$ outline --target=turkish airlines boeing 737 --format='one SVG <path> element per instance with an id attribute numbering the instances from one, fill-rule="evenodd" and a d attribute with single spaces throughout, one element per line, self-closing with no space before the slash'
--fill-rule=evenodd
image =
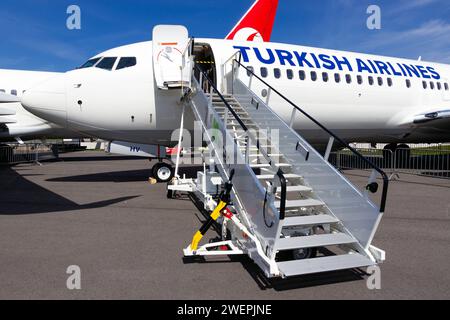
<path id="1" fill-rule="evenodd" d="M 65 124 L 62 126 L 36 116 L 24 109 L 20 102 L 23 94 L 26 90 L 36 86 L 49 79 L 58 77 L 62 73 L 54 72 L 24 71 L 22 70 L 4 70 L 0 69 L 0 142 L 10 142 L 14 140 L 20 141 L 30 139 L 39 139 L 48 137 L 71 138 L 83 136 L 82 131 L 76 132 L 69 130 Z M 256 1 L 244 18 L 240 20 L 227 37 L 228 39 L 257 40 L 263 40 L 261 34 L 264 35 L 264 41 L 269 41 L 275 17 L 276 9 L 278 1 Z M 147 156 L 149 152 L 143 152 L 143 150 L 149 150 L 154 151 L 156 146 L 142 146 L 139 148 L 134 148 L 136 155 Z M 255 28 L 264 32 L 260 33 L 256 32 Z M 129 59 L 127 63 L 132 63 Z M 123 146 L 127 142 L 122 142 Z"/>
<path id="2" fill-rule="evenodd" d="M 225 87 L 223 66 L 234 54 L 239 53 L 242 63 L 253 70 L 259 76 L 330 129 L 350 142 L 389 143 L 427 143 L 450 141 L 450 66 L 435 63 L 269 42 L 273 23 L 278 2 L 274 0 L 258 0 L 246 14 L 226 39 L 195 39 L 191 48 L 196 62 L 213 80 L 218 88 Z M 95 56 L 78 69 L 59 75 L 27 91 L 22 100 L 23 107 L 36 115 L 70 130 L 111 141 L 118 140 L 136 143 L 173 146 L 172 131 L 179 126 L 181 116 L 180 97 L 178 90 L 171 90 L 190 80 L 184 76 L 176 81 L 171 81 L 182 65 L 182 58 L 190 39 L 185 27 L 159 26 L 154 29 L 153 40 L 112 49 Z M 319 145 L 326 145 L 328 137 L 323 137 L 299 116 L 293 125 L 307 140 Z M 270 106 L 288 123 L 291 116 L 291 108 L 278 107 L 275 99 Z M 262 87 L 253 90 L 264 100 Z M 192 128 L 193 116 L 186 119 L 188 128 Z"/>

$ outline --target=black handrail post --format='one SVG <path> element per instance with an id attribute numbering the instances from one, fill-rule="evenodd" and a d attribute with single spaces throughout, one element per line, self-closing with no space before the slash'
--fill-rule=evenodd
<path id="1" fill-rule="evenodd" d="M 286 211 L 287 191 L 287 181 L 281 169 L 279 169 L 279 171 L 277 173 L 278 178 L 280 179 L 281 185 L 281 193 L 280 216 L 280 220 L 284 220 L 285 219 Z"/>

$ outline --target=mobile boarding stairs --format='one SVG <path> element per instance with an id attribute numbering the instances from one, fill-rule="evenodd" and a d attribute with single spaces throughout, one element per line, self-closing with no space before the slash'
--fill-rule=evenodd
<path id="1" fill-rule="evenodd" d="M 175 180 L 168 187 L 171 196 L 175 192 L 193 192 L 203 203 L 208 211 L 213 213 L 206 225 L 196 235 L 191 245 L 183 251 L 186 257 L 224 256 L 246 254 L 258 265 L 268 278 L 279 277 L 286 278 L 301 275 L 366 267 L 382 263 L 385 259 L 385 252 L 371 245 L 384 212 L 388 187 L 388 178 L 385 173 L 350 147 L 347 148 L 374 169 L 365 191 L 361 191 L 329 163 L 328 159 L 334 143 L 344 142 L 255 74 L 252 70 L 241 63 L 237 54 L 222 66 L 224 82 L 221 91 L 188 54 L 183 61 L 184 68 L 194 69 L 189 84 L 184 87 L 182 101 L 184 112 L 190 108 L 199 124 L 208 147 L 203 154 L 203 171 L 198 172 L 198 179 L 194 180 L 179 176 L 180 156 L 177 157 Z M 325 156 L 320 154 L 291 127 L 298 117 L 303 117 L 323 130 L 331 138 Z M 214 220 L 221 224 L 223 241 L 200 246 L 199 242 Z M 286 123 L 270 107 L 288 106 L 292 122 Z M 381 189 L 381 206 L 377 206 L 370 200 L 369 195 L 377 192 Z M 182 119 L 179 146 L 183 141 L 184 124 Z M 227 188 L 230 193 L 227 201 L 222 198 Z M 380 189 L 377 180 L 380 175 L 384 181 Z M 260 98 L 252 89 L 263 93 L 266 98 Z M 186 82 L 186 72 L 183 77 L 183 87 Z"/>

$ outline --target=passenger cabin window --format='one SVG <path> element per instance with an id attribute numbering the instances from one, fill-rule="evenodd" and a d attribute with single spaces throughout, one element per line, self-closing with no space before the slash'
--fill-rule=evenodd
<path id="1" fill-rule="evenodd" d="M 371 76 L 369 76 L 368 79 L 369 85 L 372 85 L 370 86 L 374 85 L 374 78 Z"/>
<path id="2" fill-rule="evenodd" d="M 317 81 L 317 73 L 314 71 L 312 71 L 311 74 L 311 80 L 313 81 Z"/>
<path id="3" fill-rule="evenodd" d="M 357 76 L 357 81 L 359 85 L 362 85 L 363 83 L 363 77 L 360 75 Z"/>
<path id="4" fill-rule="evenodd" d="M 378 79 L 378 84 L 379 86 L 383 86 L 383 78 L 379 77 L 378 77 L 377 81 Z"/>
<path id="5" fill-rule="evenodd" d="M 428 85 L 427 87 L 427 82 L 425 81 L 423 81 L 423 88 L 426 89 L 427 89 Z"/>
<path id="6" fill-rule="evenodd" d="M 82 69 L 89 68 L 95 66 L 98 62 L 99 60 L 100 62 L 101 57 L 97 58 L 94 58 L 89 60 L 78 69 Z"/>
<path id="7" fill-rule="evenodd" d="M 352 82 L 352 78 L 350 74 L 347 74 L 346 77 L 346 82 L 349 84 L 353 83 Z"/>
<path id="8" fill-rule="evenodd" d="M 393 85 L 393 80 L 390 78 L 388 78 L 387 81 L 389 87 L 392 87 Z"/>
<path id="9" fill-rule="evenodd" d="M 407 88 L 411 88 L 411 82 L 408 78 L 406 81 L 406 84 Z"/>
<path id="10" fill-rule="evenodd" d="M 449 91 L 449 87 L 448 83 L 445 83 L 444 86 L 446 91 Z"/>
<path id="11" fill-rule="evenodd" d="M 276 79 L 280 79 L 281 77 L 281 70 L 277 68 L 275 68 L 274 71 L 274 75 Z"/>
<path id="12" fill-rule="evenodd" d="M 335 81 L 336 83 L 340 83 L 341 82 L 341 78 L 339 73 L 336 73 L 335 76 Z"/>
<path id="13" fill-rule="evenodd" d="M 16 96 L 17 96 L 17 90 L 13 89 L 12 91 L 11 89 L 11 95 Z"/>
<path id="14" fill-rule="evenodd" d="M 433 90 L 435 89 L 435 85 L 434 82 L 430 82 L 430 89 Z"/>
<path id="15" fill-rule="evenodd" d="M 323 72 L 322 75 L 322 77 L 324 82 L 328 82 L 329 78 L 328 73 L 327 72 Z"/>
<path id="16" fill-rule="evenodd" d="M 268 76 L 268 69 L 264 67 L 263 66 L 260 70 L 261 75 L 263 78 L 267 78 Z"/>
<path id="17" fill-rule="evenodd" d="M 252 76 L 252 75 L 254 72 L 254 67 L 250 66 L 248 67 L 247 68 L 247 75 L 248 77 Z"/>
<path id="18" fill-rule="evenodd" d="M 437 82 L 437 88 L 438 90 L 442 90 L 442 84 L 439 82 Z"/>
<path id="19" fill-rule="evenodd" d="M 287 71 L 287 77 L 290 81 L 291 80 L 295 77 L 294 76 L 293 70 L 289 69 Z"/>
<path id="20" fill-rule="evenodd" d="M 119 70 L 132 67 L 136 65 L 137 63 L 137 59 L 134 57 L 122 57 L 119 62 L 116 68 L 116 70 Z"/>
<path id="21" fill-rule="evenodd" d="M 306 75 L 305 71 L 301 70 L 299 72 L 299 76 L 300 80 L 304 81 L 306 79 Z"/>
<path id="22" fill-rule="evenodd" d="M 96 68 L 101 68 L 99 69 L 107 70 L 111 71 L 113 68 L 117 59 L 117 57 L 104 57 L 96 66 Z"/>

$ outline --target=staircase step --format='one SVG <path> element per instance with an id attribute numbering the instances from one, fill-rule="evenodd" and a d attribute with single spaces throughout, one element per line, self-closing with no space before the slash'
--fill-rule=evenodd
<path id="1" fill-rule="evenodd" d="M 284 238 L 276 240 L 276 250 L 282 251 L 287 250 L 301 249 L 310 248 L 317 248 L 338 245 L 357 243 L 357 240 L 356 240 L 350 236 L 343 233 L 337 233 L 335 234 L 328 234 L 299 237 Z"/>
<path id="2" fill-rule="evenodd" d="M 261 151 L 259 150 L 262 149 L 270 149 L 275 148 L 275 146 L 269 145 L 261 145 L 260 144 L 259 149 L 255 146 L 257 145 L 252 144 L 251 148 L 250 146 L 250 151 L 255 152 Z M 259 157 L 263 157 L 262 153 L 253 153 L 249 156 L 256 158 Z M 284 155 L 280 154 L 273 154 L 281 157 Z"/>
<path id="3" fill-rule="evenodd" d="M 303 275 L 318 273 L 351 269 L 373 266 L 375 264 L 369 259 L 360 254 L 348 254 L 346 255 L 342 255 L 318 258 L 312 259 L 283 262 L 278 263 L 278 266 L 281 272 L 285 277 L 289 277 Z"/>
<path id="4" fill-rule="evenodd" d="M 311 199 L 308 199 L 304 200 L 296 200 L 286 201 L 286 209 L 292 209 L 299 208 L 312 207 L 322 206 L 326 205 L 322 202 L 317 200 Z M 275 202 L 275 206 L 280 209 L 281 204 L 280 202 Z"/>
<path id="5" fill-rule="evenodd" d="M 262 168 L 269 168 L 272 166 L 269 164 L 251 164 L 250 167 L 255 169 Z M 275 166 L 280 168 L 283 167 L 292 167 L 292 165 L 284 163 L 279 163 L 281 164 L 275 164 Z"/>
<path id="6" fill-rule="evenodd" d="M 5 108 L 0 108 L 0 116 L 12 116 L 16 115 L 16 111 L 14 110 L 9 109 Z"/>
<path id="7" fill-rule="evenodd" d="M 311 188 L 304 186 L 289 186 L 288 185 L 287 190 L 288 193 L 293 192 L 311 192 L 312 190 Z M 281 187 L 280 187 L 276 189 L 279 194 L 281 191 Z"/>
<path id="8" fill-rule="evenodd" d="M 275 175 L 259 175 L 256 177 L 260 180 L 269 180 L 273 179 Z M 284 175 L 286 179 L 301 179 L 302 177 L 298 175 L 294 174 L 286 174 Z"/>
<path id="9" fill-rule="evenodd" d="M 262 154 L 250 154 L 249 157 L 252 158 L 264 158 L 264 155 Z M 269 157 L 283 157 L 283 155 L 281 154 L 269 154 Z"/>
<path id="10" fill-rule="evenodd" d="M 227 128 L 228 130 L 232 129 L 239 128 L 239 130 L 234 130 L 244 133 L 246 132 L 242 129 L 241 130 L 241 125 L 237 122 L 235 123 L 227 123 Z M 254 130 L 258 128 L 257 126 L 251 123 L 245 123 L 245 121 L 243 121 L 244 125 L 249 129 L 253 129 Z"/>
<path id="11" fill-rule="evenodd" d="M 228 107 L 221 101 L 213 101 L 213 107 L 216 109 L 228 109 Z M 227 102 L 229 106 L 230 106 L 234 109 L 237 109 L 245 111 L 245 110 L 239 103 L 233 102 Z"/>
<path id="12" fill-rule="evenodd" d="M 255 126 L 257 126 L 250 117 L 242 116 L 238 114 L 240 120 L 245 123 L 247 122 L 253 124 Z M 234 121 L 234 122 L 236 121 L 233 116 L 230 116 L 229 115 L 227 124 L 229 124 Z M 222 121 L 224 120 L 224 116 L 223 114 L 219 114 L 219 117 L 220 115 Z"/>
<path id="13" fill-rule="evenodd" d="M 220 108 L 222 109 L 219 111 L 217 111 L 217 113 L 223 116 L 227 113 L 231 116 L 232 115 L 230 111 L 226 112 L 225 110 L 221 110 L 224 108 Z M 245 116 L 249 116 L 249 114 L 245 111 L 235 111 L 236 114 Z"/>
<path id="14" fill-rule="evenodd" d="M 240 118 L 240 119 L 247 127 L 252 126 L 254 127 L 252 129 L 256 128 L 260 128 L 250 120 L 248 119 Z M 241 124 L 238 124 L 237 120 L 233 119 L 229 119 L 227 123 L 228 126 L 232 125 L 236 126 Z M 222 121 L 223 123 L 223 119 L 221 119 Z"/>
<path id="15" fill-rule="evenodd" d="M 223 100 L 230 101 L 236 101 L 236 99 L 232 96 L 234 95 L 223 95 L 221 96 L 225 99 Z M 214 97 L 213 95 L 213 100 L 220 100 L 221 102 L 222 98 L 220 96 L 216 95 Z M 209 95 L 206 97 L 210 98 L 210 95 Z"/>
<path id="16" fill-rule="evenodd" d="M 329 215 L 323 214 L 321 215 L 304 216 L 296 217 L 289 217 L 285 218 L 284 222 L 283 227 L 306 226 L 310 226 L 325 225 L 337 223 L 340 221 L 338 219 Z"/>
<path id="17" fill-rule="evenodd" d="M 5 124 L 13 124 L 18 122 L 19 121 L 15 118 L 11 117 L 1 116 L 0 121 L 0 123 Z"/>

